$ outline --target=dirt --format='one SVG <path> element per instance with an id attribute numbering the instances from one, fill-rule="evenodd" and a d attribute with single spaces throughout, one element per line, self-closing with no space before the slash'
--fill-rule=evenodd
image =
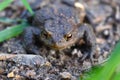
<path id="1" fill-rule="evenodd" d="M 97 51 L 94 55 L 94 64 L 91 64 L 91 62 L 89 58 L 84 60 L 85 61 L 80 61 L 80 58 L 82 58 L 82 54 L 83 55 L 79 49 L 75 48 L 72 50 L 71 54 L 65 53 L 61 54 L 57 54 L 54 50 L 49 50 L 45 47 L 40 48 L 41 55 L 28 54 L 21 43 L 21 37 L 19 36 L 16 37 L 5 41 L 1 43 L 0 44 L 0 80 L 77 80 L 83 73 L 83 71 L 88 70 L 94 65 L 102 64 L 104 62 L 108 59 L 110 55 L 112 50 L 113 50 L 115 45 L 120 39 L 120 23 L 119 25 L 120 19 L 120 1 L 118 0 L 111 0 L 111 4 L 109 1 L 110 0 L 103 0 L 91 1 L 83 0 L 85 1 L 80 0 L 80 2 L 86 5 L 87 5 L 86 8 L 87 10 L 89 5 L 90 6 L 89 8 L 94 17 L 95 18 L 90 18 L 92 17 L 90 14 L 86 20 L 89 24 L 93 26 L 96 37 L 97 44 Z M 10 6 L 0 13 L 0 17 L 7 17 L 12 19 L 17 18 L 21 18 L 21 15 L 25 10 L 24 6 L 22 5 L 20 1 L 14 1 Z M 7 25 L 9 24 L 0 23 L 0 30 L 2 30 L 12 25 L 17 24 L 15 23 L 11 24 Z M 39 8 L 38 4 L 36 5 L 34 4 L 35 0 L 29 0 L 29 1 L 34 10 Z M 101 5 L 105 5 L 103 7 L 101 10 Z M 97 6 L 97 8 L 93 7 L 96 6 Z M 103 14 L 107 13 L 106 14 L 106 15 Z M 112 3 L 113 1 L 113 5 Z"/>

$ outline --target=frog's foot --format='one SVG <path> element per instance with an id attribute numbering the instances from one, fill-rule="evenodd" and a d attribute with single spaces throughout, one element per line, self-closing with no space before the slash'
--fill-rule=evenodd
<path id="1" fill-rule="evenodd" d="M 39 54 L 39 49 L 35 44 L 35 40 L 38 38 L 36 36 L 40 34 L 40 30 L 35 27 L 28 27 L 24 30 L 22 38 L 22 43 L 24 47 L 28 53 L 32 53 Z"/>
<path id="2" fill-rule="evenodd" d="M 83 53 L 84 53 L 82 59 L 80 60 L 86 60 L 84 59 L 89 58 L 93 64 L 93 56 L 96 52 L 96 38 L 94 33 L 93 32 L 92 26 L 91 28 L 88 24 L 83 24 L 82 26 L 81 24 L 79 31 L 82 33 L 79 33 L 80 38 L 81 37 L 84 37 L 85 45 L 85 47 L 82 47 Z M 78 46 L 79 48 L 79 43 Z"/>

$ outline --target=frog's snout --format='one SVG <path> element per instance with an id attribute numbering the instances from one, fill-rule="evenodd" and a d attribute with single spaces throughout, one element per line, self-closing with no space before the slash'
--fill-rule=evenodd
<path id="1" fill-rule="evenodd" d="M 64 49 L 66 47 L 64 46 L 63 46 L 57 43 L 56 43 L 51 46 L 52 48 L 57 50 Z"/>
<path id="2" fill-rule="evenodd" d="M 55 39 L 54 37 L 53 40 L 52 48 L 57 49 L 64 49 L 65 47 L 66 40 L 62 37 L 58 37 L 58 35 Z"/>

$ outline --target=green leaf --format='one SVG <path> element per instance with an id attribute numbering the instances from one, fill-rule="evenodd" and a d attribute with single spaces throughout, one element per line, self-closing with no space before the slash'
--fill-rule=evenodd
<path id="1" fill-rule="evenodd" d="M 101 79 L 106 80 L 110 80 L 112 76 L 113 75 L 114 75 L 115 70 L 116 72 L 117 67 L 120 63 L 120 41 L 116 46 L 112 53 L 111 57 L 110 58 L 103 69 L 101 71 L 99 74 L 99 75 L 96 76 L 95 80 L 103 80 Z"/>
<path id="2" fill-rule="evenodd" d="M 22 0 L 23 3 L 26 8 L 31 14 L 32 15 L 34 15 L 34 13 L 29 4 L 27 0 Z"/>
<path id="3" fill-rule="evenodd" d="M 29 25 L 25 23 L 21 23 L 23 24 L 16 25 L 8 28 L 4 30 L 0 31 L 0 42 L 1 42 L 15 36 L 20 35 L 18 34 L 22 33 L 23 29 Z"/>
<path id="4" fill-rule="evenodd" d="M 11 24 L 19 22 L 25 22 L 25 20 L 23 19 L 16 18 L 18 19 L 12 19 L 4 17 L 0 17 L 0 22 L 6 24 Z"/>
<path id="5" fill-rule="evenodd" d="M 108 63 L 107 61 L 101 68 L 100 65 L 97 69 L 97 67 L 92 69 L 92 70 L 87 73 L 85 73 L 85 78 L 83 79 L 79 79 L 82 80 L 120 80 L 120 75 L 120 71 L 116 73 L 119 73 L 119 74 L 115 74 L 115 72 L 118 66 L 120 67 L 119 63 L 120 65 L 120 40 L 119 43 L 118 42 L 115 48 L 111 54 L 111 56 L 109 60 L 108 59 Z"/>
<path id="6" fill-rule="evenodd" d="M 120 80 L 120 72 L 118 73 L 116 73 L 113 79 L 110 80 Z"/>
<path id="7" fill-rule="evenodd" d="M 4 10 L 5 8 L 9 6 L 9 4 L 14 0 L 4 0 L 4 1 L 0 3 L 0 11 Z"/>
<path id="8" fill-rule="evenodd" d="M 112 74 L 111 80 L 120 80 L 120 64 L 119 64 L 116 70 L 113 75 Z"/>

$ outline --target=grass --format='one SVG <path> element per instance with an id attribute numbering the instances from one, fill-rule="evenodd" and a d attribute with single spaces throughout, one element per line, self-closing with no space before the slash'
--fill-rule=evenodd
<path id="1" fill-rule="evenodd" d="M 82 76 L 85 78 L 79 80 L 120 80 L 120 40 L 119 42 L 116 46 L 111 54 L 112 54 L 110 57 L 110 58 L 105 64 L 96 66 L 91 69 L 93 70 L 89 70 L 91 71 L 85 73 L 85 76 Z"/>
<path id="2" fill-rule="evenodd" d="M 99 65 L 94 67 L 88 72 L 84 73 L 84 74 L 81 78 L 80 76 L 80 80 L 120 80 L 120 41 L 116 46 L 112 53 L 112 54 L 109 60 L 103 65 Z M 25 27 L 26 27 L 29 25 L 25 22 L 24 22 L 21 24 L 15 25 L 5 29 L 5 30 L 0 31 L 0 42 L 4 42 L 3 41 L 16 36 L 20 34 L 21 34 Z M 5 0 L 1 2 L 0 5 L 0 11 L 4 10 L 13 0 Z M 12 20 L 8 18 L 0 18 L 0 22 L 8 24 L 13 23 L 18 20 L 19 22 L 19 19 Z M 32 15 L 34 15 L 34 13 L 31 8 L 27 1 L 28 0 L 21 0 L 26 8 L 30 13 Z"/>
<path id="3" fill-rule="evenodd" d="M 26 20 L 21 19 L 17 18 L 19 19 L 12 19 L 5 17 L 1 17 L 0 20 L 1 23 L 6 24 L 12 24 L 18 22 L 22 22 Z"/>
<path id="4" fill-rule="evenodd" d="M 0 11 L 4 10 L 7 6 L 8 8 L 8 4 L 9 6 L 12 1 L 13 3 L 13 0 L 5 0 L 1 2 L 0 5 Z"/>
<path id="5" fill-rule="evenodd" d="M 24 23 L 22 24 L 21 24 L 9 27 L 7 29 L 0 31 L 0 42 L 4 42 L 2 41 L 9 39 L 18 35 L 21 33 L 22 33 L 23 29 L 29 25 L 25 23 Z"/>
<path id="6" fill-rule="evenodd" d="M 23 3 L 26 8 L 30 13 L 32 15 L 34 15 L 34 13 L 29 4 L 27 1 L 28 0 L 22 0 Z"/>
<path id="7" fill-rule="evenodd" d="M 25 22 L 22 22 L 25 20 L 19 19 L 12 19 L 4 17 L 1 17 L 0 20 L 0 22 L 6 24 L 10 24 L 15 23 L 20 21 L 21 22 L 23 23 L 21 24 L 17 24 L 19 25 L 12 26 L 4 30 L 0 31 L 0 42 L 4 42 L 2 41 L 9 39 L 18 35 L 22 33 L 23 29 L 29 25 Z M 5 0 L 1 2 L 0 5 L 0 11 L 4 10 L 7 6 L 8 8 L 8 4 L 9 6 L 13 0 Z M 27 1 L 28 0 L 22 0 L 22 1 L 26 8 L 31 14 L 32 16 L 34 13 L 31 8 Z"/>
<path id="8" fill-rule="evenodd" d="M 112 80 L 120 80 L 120 63 L 119 65 L 114 73 L 113 78 L 112 76 Z"/>
<path id="9" fill-rule="evenodd" d="M 116 71 L 117 67 L 120 67 L 120 66 L 117 66 L 120 64 L 120 41 L 116 46 L 113 52 L 112 53 L 112 54 L 109 60 L 104 67 L 100 72 L 99 75 L 96 76 L 95 80 L 100 80 L 100 78 L 103 78 L 105 80 L 111 80 L 113 75 L 114 75 L 115 71 Z M 107 74 L 107 75 L 106 76 L 106 74 Z"/>

